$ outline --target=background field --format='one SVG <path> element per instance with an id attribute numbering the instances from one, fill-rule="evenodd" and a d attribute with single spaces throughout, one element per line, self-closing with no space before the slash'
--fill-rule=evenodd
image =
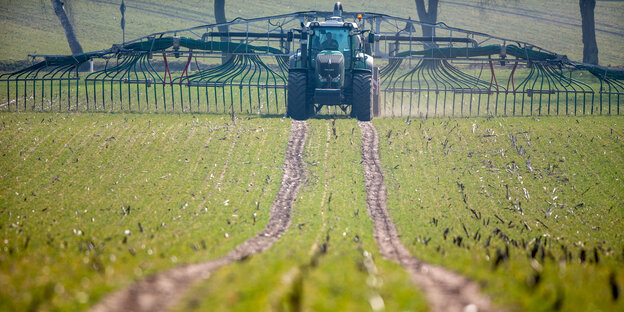
<path id="1" fill-rule="evenodd" d="M 438 20 L 452 26 L 483 32 L 498 36 L 529 42 L 557 53 L 568 55 L 573 60 L 581 61 L 582 55 L 580 16 L 577 0 L 540 1 L 536 0 L 498 1 L 485 1 L 485 6 L 476 1 L 457 0 L 453 1 L 441 1 Z M 69 50 L 60 24 L 53 12 L 49 1 L 39 0 L 2 0 L 0 4 L 0 40 L 4 43 L 0 48 L 0 61 L 5 69 L 19 60 L 25 60 L 28 54 L 68 54 Z M 126 39 L 131 39 L 155 32 L 190 27 L 214 22 L 212 1 L 192 0 L 166 2 L 151 0 L 126 1 Z M 86 51 L 110 48 L 112 44 L 121 42 L 119 0 L 71 0 L 70 7 L 78 38 Z M 624 65 L 622 54 L 624 47 L 624 1 L 598 1 L 595 12 L 600 65 Z M 229 20 L 239 17 L 247 18 L 308 10 L 330 11 L 335 0 L 293 1 L 286 3 L 274 0 L 262 1 L 226 1 L 226 15 Z M 380 2 L 356 0 L 343 2 L 346 10 L 376 12 L 402 17 L 418 18 L 414 2 L 410 0 L 392 0 Z"/>

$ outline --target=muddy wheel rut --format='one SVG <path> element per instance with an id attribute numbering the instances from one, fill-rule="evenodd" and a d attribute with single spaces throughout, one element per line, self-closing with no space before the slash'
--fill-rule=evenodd
<path id="1" fill-rule="evenodd" d="M 291 208 L 304 179 L 304 169 L 302 156 L 307 136 L 307 124 L 302 121 L 291 121 L 290 136 L 283 166 L 283 178 L 278 192 L 270 209 L 270 218 L 264 230 L 241 244 L 228 254 L 220 258 L 202 263 L 183 265 L 149 277 L 115 293 L 107 297 L 91 309 L 91 311 L 165 311 L 175 306 L 189 288 L 195 283 L 208 278 L 212 272 L 221 267 L 236 261 L 242 260 L 268 249 L 284 234 L 290 225 L 291 219 Z"/>
<path id="2" fill-rule="evenodd" d="M 328 180 L 328 170 L 329 148 L 331 133 L 329 126 L 326 122 L 326 132 L 325 147 L 323 159 L 323 168 L 322 179 L 320 176 L 318 181 L 323 181 L 323 191 L 321 199 L 318 203 L 318 210 L 321 215 L 321 226 L 308 253 L 310 259 L 294 267 L 281 277 L 286 289 L 280 294 L 280 298 L 287 303 L 286 309 L 283 306 L 279 308 L 279 303 L 274 305 L 274 310 L 303 311 L 304 282 L 312 271 L 315 270 L 321 257 L 326 254 L 328 245 L 330 238 L 330 232 L 327 228 L 327 206 Z M 324 238 L 321 237 L 325 234 Z"/>
<path id="3" fill-rule="evenodd" d="M 384 179 L 380 164 L 378 146 L 379 142 L 377 133 L 373 125 L 369 122 L 359 122 L 362 134 L 362 157 L 367 195 L 367 210 L 374 223 L 374 235 L 381 253 L 384 258 L 400 263 L 409 273 L 412 279 L 421 289 L 425 294 L 432 311 L 497 311 L 491 305 L 489 299 L 480 293 L 480 288 L 478 284 L 454 272 L 439 266 L 428 264 L 412 256 L 405 246 L 400 241 L 397 229 L 387 213 L 386 204 L 386 190 L 384 184 Z"/>

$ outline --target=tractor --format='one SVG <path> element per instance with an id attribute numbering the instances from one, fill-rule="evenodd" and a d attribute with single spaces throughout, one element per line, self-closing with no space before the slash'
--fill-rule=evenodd
<path id="1" fill-rule="evenodd" d="M 287 112 L 288 116 L 296 120 L 305 120 L 314 115 L 324 106 L 339 106 L 345 113 L 351 105 L 350 115 L 360 121 L 371 121 L 373 56 L 366 54 L 369 40 L 364 35 L 367 30 L 361 30 L 357 22 L 345 22 L 342 17 L 343 11 L 341 3 L 337 2 L 334 7 L 333 15 L 324 21 L 314 21 L 301 24 L 300 48 L 290 56 L 289 61 Z"/>

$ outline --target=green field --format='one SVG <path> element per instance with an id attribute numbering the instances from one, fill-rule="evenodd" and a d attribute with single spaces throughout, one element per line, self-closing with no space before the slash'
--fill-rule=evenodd
<path id="1" fill-rule="evenodd" d="M 402 236 L 402 241 L 414 254 L 429 262 L 441 264 L 480 281 L 498 303 L 515 306 L 524 311 L 615 311 L 624 308 L 624 302 L 613 298 L 612 287 L 623 283 L 624 233 L 624 118 L 519 118 L 418 120 L 408 124 L 390 120 L 375 121 L 380 135 L 380 157 L 386 173 L 389 212 Z"/>
<path id="2" fill-rule="evenodd" d="M 268 220 L 268 211 L 281 179 L 284 148 L 288 138 L 288 121 L 283 119 L 238 120 L 235 126 L 224 116 L 95 114 L 89 115 L 36 114 L 2 114 L 0 135 L 2 159 L 0 163 L 2 177 L 0 199 L 2 242 L 0 258 L 0 310 L 82 310 L 96 302 L 104 294 L 154 272 L 184 263 L 200 261 L 221 256 L 262 229 Z"/>
<path id="3" fill-rule="evenodd" d="M 83 310 L 100 300 L 104 295 L 154 273 L 181 264 L 215 259 L 262 230 L 268 219 L 268 211 L 281 181 L 283 157 L 290 127 L 288 119 L 238 116 L 234 125 L 228 116 L 202 114 L 0 113 L 0 233 L 0 310 Z M 443 265 L 478 281 L 497 304 L 510 310 L 621 311 L 624 280 L 624 199 L 623 162 L 624 119 L 620 117 L 544 117 L 529 118 L 401 120 L 383 119 L 373 121 L 380 135 L 380 156 L 386 178 L 389 212 L 411 254 L 429 262 Z M 304 154 L 306 179 L 293 208 L 290 230 L 267 252 L 220 269 L 207 280 L 195 286 L 177 308 L 181 310 L 272 310 L 366 311 L 381 298 L 388 311 L 426 310 L 426 301 L 400 266 L 381 259 L 374 239 L 372 223 L 366 211 L 359 125 L 352 119 L 314 119 L 307 122 L 310 128 Z"/>
<path id="4" fill-rule="evenodd" d="M 581 61 L 582 57 L 582 44 L 578 1 L 570 0 L 545 1 L 531 0 L 503 1 L 487 1 L 488 5 L 480 7 L 479 2 L 464 0 L 440 2 L 438 21 L 450 26 L 468 29 L 502 37 L 529 42 L 554 52 L 567 55 L 573 60 Z M 25 60 L 28 54 L 68 54 L 69 50 L 63 31 L 48 1 L 19 0 L 5 0 L 0 2 L 0 40 L 4 43 L 0 48 L 0 61 L 6 69 L 16 61 Z M 132 39 L 156 32 L 186 28 L 204 24 L 214 23 L 213 2 L 190 0 L 173 3 L 151 0 L 126 2 L 126 39 Z M 119 1 L 97 0 L 66 1 L 71 9 L 71 15 L 78 37 L 85 51 L 106 49 L 122 41 L 120 25 Z M 595 14 L 600 61 L 601 65 L 624 65 L 622 58 L 624 27 L 624 3 L 620 1 L 597 1 Z M 251 3 L 244 1 L 226 1 L 226 15 L 229 20 L 239 17 L 249 18 L 309 10 L 331 11 L 335 0 L 293 1 L 288 4 L 273 0 Z M 400 17 L 418 19 L 414 1 L 391 0 L 382 2 L 360 1 L 344 2 L 345 10 L 383 13 Z"/>

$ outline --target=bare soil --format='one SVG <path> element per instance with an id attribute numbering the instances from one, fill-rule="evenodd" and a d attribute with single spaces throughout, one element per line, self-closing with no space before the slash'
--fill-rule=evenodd
<path id="1" fill-rule="evenodd" d="M 426 295 L 432 311 L 497 311 L 490 304 L 490 299 L 480 293 L 480 288 L 478 284 L 454 272 L 435 265 L 428 264 L 412 256 L 405 246 L 400 242 L 398 231 L 387 213 L 386 204 L 386 190 L 384 184 L 384 179 L 380 164 L 378 145 L 378 135 L 373 125 L 369 122 L 359 122 L 362 134 L 362 155 L 367 195 L 367 210 L 374 223 L 374 235 L 381 253 L 384 258 L 400 263 L 410 274 L 412 279 Z"/>
<path id="2" fill-rule="evenodd" d="M 304 169 L 302 156 L 307 134 L 307 124 L 302 121 L 291 121 L 291 130 L 283 168 L 284 173 L 280 187 L 270 210 L 270 217 L 265 229 L 254 237 L 249 239 L 221 258 L 201 263 L 183 265 L 149 277 L 115 293 L 111 294 L 90 310 L 95 312 L 108 311 L 166 311 L 173 307 L 193 284 L 208 278 L 216 269 L 233 262 L 243 260 L 255 254 L 263 252 L 272 246 L 286 231 L 290 225 L 291 219 L 291 209 L 304 178 Z"/>

